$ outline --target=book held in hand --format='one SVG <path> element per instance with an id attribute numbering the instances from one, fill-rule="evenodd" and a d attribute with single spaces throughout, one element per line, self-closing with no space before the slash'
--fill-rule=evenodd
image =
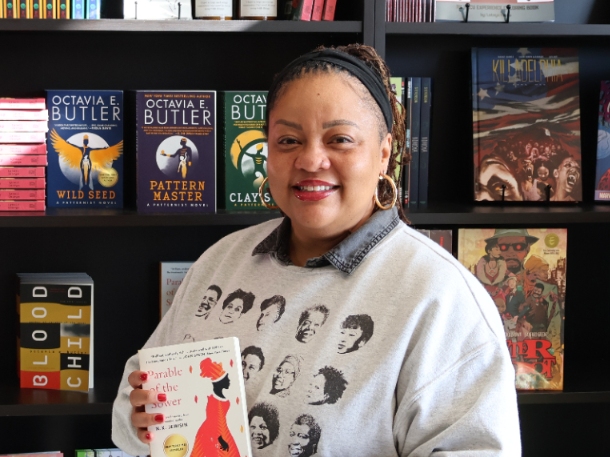
<path id="1" fill-rule="evenodd" d="M 516 372 L 515 383 L 518 390 L 562 390 L 564 378 L 564 320 L 566 291 L 567 229 L 559 228 L 546 229 L 498 228 L 474 229 L 458 229 L 458 260 L 473 273 L 492 298 L 502 318 L 509 352 Z"/>
<path id="2" fill-rule="evenodd" d="M 474 170 L 474 196 L 477 201 L 577 202 L 582 200 L 580 124 L 579 65 L 577 50 L 570 48 L 473 48 L 472 53 L 472 79 Z"/>
<path id="3" fill-rule="evenodd" d="M 146 406 L 146 412 L 153 414 L 163 414 L 163 423 L 150 426 L 149 430 L 154 434 L 154 439 L 150 444 L 150 457 L 182 457 L 214 455 L 252 456 L 239 342 L 237 338 L 232 337 L 153 348 L 146 348 L 139 351 L 140 369 L 149 375 L 141 387 L 166 395 L 163 400 Z"/>

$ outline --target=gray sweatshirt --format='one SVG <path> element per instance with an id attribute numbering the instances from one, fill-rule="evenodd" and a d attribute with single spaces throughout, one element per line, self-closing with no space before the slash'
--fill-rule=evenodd
<path id="1" fill-rule="evenodd" d="M 441 247 L 399 221 L 394 210 L 376 213 L 365 225 L 322 258 L 311 261 L 311 267 L 296 267 L 286 260 L 285 222 L 279 230 L 279 219 L 230 234 L 207 250 L 193 266 L 178 290 L 173 305 L 145 345 L 151 347 L 236 335 L 240 341 L 254 456 L 452 456 L 521 456 L 520 437 L 513 371 L 498 310 L 477 279 Z M 132 426 L 127 375 L 139 367 L 136 354 L 128 360 L 113 411 L 112 439 L 119 448 L 132 455 L 149 454 L 148 446 L 139 442 Z"/>

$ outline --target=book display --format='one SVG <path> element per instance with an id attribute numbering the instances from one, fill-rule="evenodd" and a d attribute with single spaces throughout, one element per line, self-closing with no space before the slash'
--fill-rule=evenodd
<path id="1" fill-rule="evenodd" d="M 458 242 L 458 228 L 488 227 L 567 228 L 569 233 L 570 283 L 566 297 L 564 391 L 519 393 L 523 455 L 603 455 L 606 450 L 605 436 L 610 409 L 610 377 L 606 376 L 605 344 L 610 313 L 606 295 L 607 270 L 602 260 L 610 256 L 607 240 L 610 214 L 607 204 L 594 200 L 600 82 L 610 78 L 610 16 L 594 6 L 594 0 L 554 0 L 556 23 L 414 23 L 385 21 L 386 0 L 337 0 L 335 21 L 246 20 L 242 21 L 180 20 L 122 20 L 122 2 L 102 2 L 103 20 L 0 21 L 0 36 L 9 44 L 0 53 L 6 65 L 0 67 L 4 97 L 45 97 L 45 90 L 123 90 L 125 97 L 123 208 L 47 208 L 45 215 L 16 213 L 0 217 L 3 245 L 0 266 L 0 298 L 6 318 L 0 319 L 0 363 L 9 369 L 0 384 L 0 427 L 6 436 L 22 436 L 24 428 L 33 431 L 27 440 L 6 440 L 0 447 L 2 454 L 58 449 L 72 457 L 76 448 L 112 449 L 109 429 L 111 408 L 126 359 L 140 349 L 159 322 L 159 261 L 195 259 L 220 238 L 242 228 L 278 217 L 278 212 L 241 210 L 228 212 L 221 208 L 215 213 L 143 213 L 137 212 L 136 97 L 130 90 L 168 91 L 264 91 L 284 64 L 321 44 L 339 45 L 357 42 L 373 45 L 385 57 L 394 76 L 429 76 L 434 82 L 431 112 L 428 200 L 427 208 L 407 208 L 407 218 L 418 228 L 452 229 L 454 250 Z M 473 131 L 471 88 L 471 48 L 521 49 L 573 48 L 578 50 L 582 165 L 582 201 L 552 205 L 546 202 L 474 202 Z M 17 374 L 16 312 L 14 274 L 18 271 L 87 271 L 95 280 L 95 387 L 87 392 L 20 389 Z M 45 179 L 45 165 L 0 165 L 0 179 Z M 217 190 L 222 193 L 222 137 L 217 135 L 216 162 L 219 166 Z M 222 112 L 219 98 L 218 118 Z"/>

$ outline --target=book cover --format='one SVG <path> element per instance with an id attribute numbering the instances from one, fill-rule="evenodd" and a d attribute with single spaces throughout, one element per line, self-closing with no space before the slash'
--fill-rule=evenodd
<path id="1" fill-rule="evenodd" d="M 44 9 L 45 4 L 44 0 L 32 0 L 31 2 L 30 9 L 31 7 L 30 13 L 30 17 L 33 19 L 43 19 L 44 17 L 45 7 Z M 0 119 L 2 119 L 1 115 Z"/>
<path id="2" fill-rule="evenodd" d="M 598 129 L 597 152 L 595 188 L 594 199 L 597 201 L 610 201 L 610 80 L 601 81 L 598 118 Z"/>
<path id="3" fill-rule="evenodd" d="M 401 110 L 405 109 L 404 105 L 405 103 L 405 78 L 401 77 L 391 77 L 390 82 L 397 101 L 400 103 L 399 108 Z M 395 183 L 397 187 L 398 197 L 398 202 L 408 202 L 408 190 L 406 195 L 405 193 L 405 189 L 403 185 L 404 181 L 404 173 L 403 166 L 398 166 L 393 177 Z M 397 157 L 397 161 L 402 161 L 402 152 Z M 397 142 L 394 142 L 393 147 L 396 151 L 399 146 L 398 146 Z"/>
<path id="4" fill-rule="evenodd" d="M 166 457 L 170 455 L 179 455 L 183 457 L 210 455 L 252 456 L 239 342 L 237 338 L 232 337 L 154 348 L 146 348 L 139 351 L 140 369 L 147 372 L 148 376 L 142 387 L 167 396 L 163 401 L 146 406 L 146 412 L 163 414 L 165 421 L 161 424 L 149 426 L 149 430 L 155 434 L 155 438 L 150 444 L 150 457 Z"/>
<path id="5" fill-rule="evenodd" d="M 47 152 L 46 147 L 46 143 L 42 143 L 34 144 L 0 144 L 0 155 L 46 155 Z"/>
<path id="6" fill-rule="evenodd" d="M 101 19 L 101 0 L 87 0 L 86 16 L 85 17 L 92 20 Z M 143 3 L 145 2 L 140 2 Z"/>
<path id="7" fill-rule="evenodd" d="M 57 14 L 57 8 L 55 0 L 43 0 L 44 4 L 45 13 L 44 14 L 44 18 L 47 19 L 55 19 L 58 17 Z"/>
<path id="8" fill-rule="evenodd" d="M 420 153 L 419 180 L 419 207 L 425 207 L 428 205 L 430 146 L 431 115 L 432 99 L 432 79 L 429 77 L 422 77 L 421 100 L 421 115 L 420 130 L 419 149 Z"/>
<path id="9" fill-rule="evenodd" d="M 29 388 L 88 391 L 93 385 L 93 280 L 85 273 L 18 273 L 17 301 L 19 318 L 19 334 L 18 338 L 20 387 Z"/>
<path id="10" fill-rule="evenodd" d="M 480 201 L 582 201 L 580 128 L 579 67 L 577 51 L 571 48 L 522 48 L 473 48 L 472 53 L 473 146 L 474 152 L 474 199 Z"/>
<path id="11" fill-rule="evenodd" d="M 3 18 L 10 19 L 15 18 L 17 17 L 15 13 L 16 5 L 14 0 L 10 1 L 11 0 L 5 0 L 3 7 Z"/>
<path id="12" fill-rule="evenodd" d="M 16 16 L 17 18 L 26 19 L 30 19 L 31 17 L 31 4 L 32 0 L 18 0 L 20 1 L 16 1 L 17 15 Z"/>
<path id="13" fill-rule="evenodd" d="M 0 189 L 45 189 L 45 178 L 0 178 Z"/>
<path id="14" fill-rule="evenodd" d="M 71 14 L 70 4 L 70 0 L 56 0 L 56 4 L 57 18 L 60 19 L 70 19 Z"/>
<path id="15" fill-rule="evenodd" d="M 417 229 L 417 231 L 423 234 L 434 241 L 446 250 L 451 254 L 453 254 L 453 231 L 450 229 Z"/>
<path id="16" fill-rule="evenodd" d="M 161 20 L 169 20 L 176 19 L 187 20 L 192 19 L 192 2 L 189 0 L 150 0 L 146 1 L 128 0 L 123 0 L 123 15 L 124 19 Z"/>
<path id="17" fill-rule="evenodd" d="M 324 4 L 324 0 L 314 0 L 313 3 L 311 18 L 312 21 L 321 21 L 322 19 L 323 10 Z"/>
<path id="18" fill-rule="evenodd" d="M 304 21 L 310 21 L 312 16 L 313 4 L 314 0 L 293 0 L 293 20 Z"/>
<path id="19" fill-rule="evenodd" d="M 436 0 L 436 21 L 445 21 L 470 22 L 551 22 L 555 21 L 554 0 Z"/>
<path id="20" fill-rule="evenodd" d="M 47 100 L 49 112 L 49 131 L 47 144 L 49 161 L 47 183 L 48 207 L 123 208 L 123 92 L 118 90 L 47 90 Z"/>
<path id="21" fill-rule="evenodd" d="M 170 308 L 178 288 L 182 282 L 193 262 L 163 261 L 159 263 L 160 269 L 160 319 L 164 316 Z"/>
<path id="22" fill-rule="evenodd" d="M 15 212 L 25 211 L 30 212 L 40 212 L 45 211 L 45 200 L 38 200 L 36 201 L 0 201 L 0 211 Z"/>
<path id="23" fill-rule="evenodd" d="M 45 166 L 26 166 L 22 167 L 0 166 L 0 178 L 45 178 Z"/>
<path id="24" fill-rule="evenodd" d="M 0 154 L 0 166 L 46 166 L 47 164 L 47 155 L 43 154 L 38 155 L 30 154 Z"/>
<path id="25" fill-rule="evenodd" d="M 15 201 L 24 200 L 44 200 L 45 196 L 45 192 L 44 189 L 0 189 L 0 200 L 11 200 Z"/>
<path id="26" fill-rule="evenodd" d="M 72 0 L 72 9 L 71 13 L 72 19 L 85 19 L 86 17 L 86 0 Z M 93 0 L 89 0 L 90 3 Z"/>
<path id="27" fill-rule="evenodd" d="M 336 6 L 336 1 L 338 0 L 324 0 L 323 12 L 322 16 L 322 20 L 327 21 L 333 21 L 335 16 Z"/>
<path id="28" fill-rule="evenodd" d="M 33 121 L 19 120 L 0 120 L 0 132 L 47 132 L 48 128 L 48 124 L 46 120 Z"/>
<path id="29" fill-rule="evenodd" d="M 137 207 L 139 212 L 185 212 L 214 213 L 216 208 L 216 91 L 136 91 L 137 117 Z"/>
<path id="30" fill-rule="evenodd" d="M 417 208 L 419 203 L 419 179 L 420 157 L 420 135 L 421 113 L 421 91 L 422 87 L 421 83 L 422 77 L 410 77 L 411 83 L 411 95 L 408 106 L 409 110 L 408 118 L 410 135 L 410 146 L 411 160 L 409 166 L 409 199 L 408 206 L 411 208 Z"/>
<path id="31" fill-rule="evenodd" d="M 488 228 L 484 229 L 458 229 L 458 260 L 475 275 L 491 296 L 502 318 L 509 350 L 516 374 L 516 388 L 524 390 L 563 390 L 564 346 L 564 316 L 565 308 L 567 252 L 567 229 L 557 228 L 547 229 Z"/>
<path id="32" fill-rule="evenodd" d="M 265 122 L 267 91 L 262 91 L 223 91 L 224 127 L 224 194 L 225 202 L 224 206 L 227 211 L 260 210 L 267 210 L 260 201 L 259 188 L 262 182 L 267 176 L 267 156 L 268 152 L 266 136 L 263 129 Z M 270 204 L 274 204 L 268 190 L 265 188 L 265 201 Z"/>
<path id="33" fill-rule="evenodd" d="M 46 140 L 46 132 L 4 132 L 0 131 L 0 143 L 44 143 Z"/>

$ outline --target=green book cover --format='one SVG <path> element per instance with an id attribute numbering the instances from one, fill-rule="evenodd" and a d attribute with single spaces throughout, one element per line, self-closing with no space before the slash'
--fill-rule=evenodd
<path id="1" fill-rule="evenodd" d="M 261 203 L 259 195 L 259 188 L 267 174 L 267 144 L 264 129 L 266 111 L 267 91 L 224 91 L 223 96 L 224 118 L 224 126 L 225 210 L 232 211 L 268 210 Z M 265 197 L 266 202 L 273 204 L 271 197 L 266 186 Z"/>

